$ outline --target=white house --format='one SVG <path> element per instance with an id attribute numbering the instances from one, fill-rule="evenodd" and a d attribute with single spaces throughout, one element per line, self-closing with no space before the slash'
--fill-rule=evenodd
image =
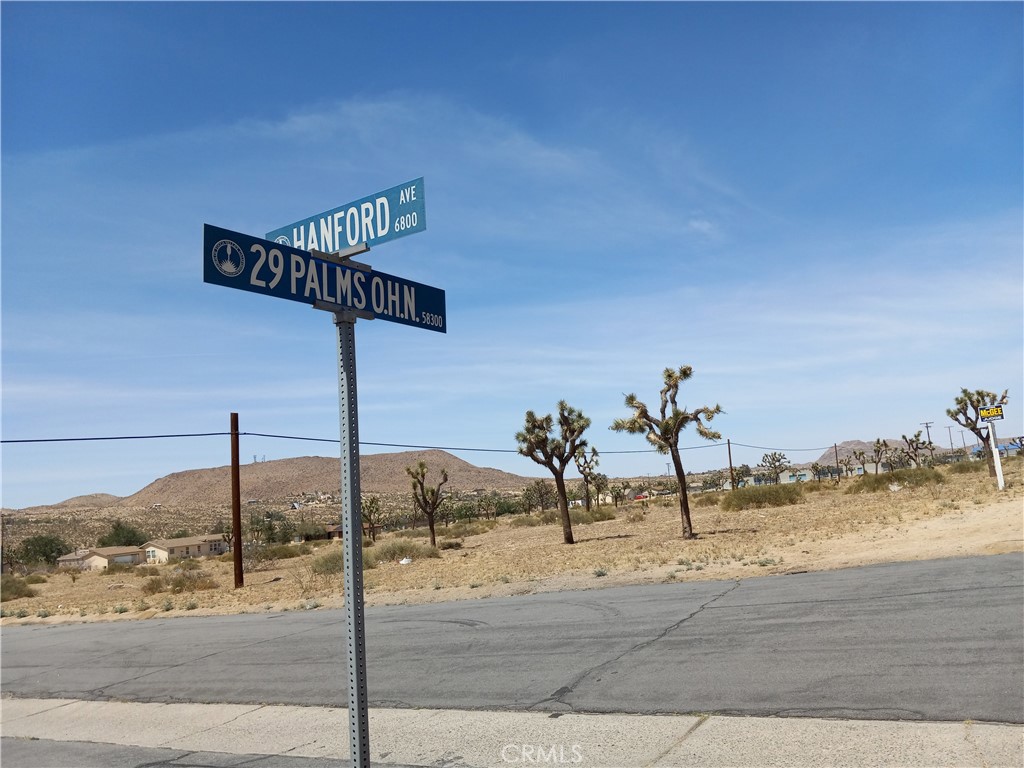
<path id="1" fill-rule="evenodd" d="M 153 540 L 144 544 L 142 548 L 147 563 L 163 563 L 171 559 L 189 559 L 197 557 L 216 556 L 225 553 L 229 548 L 227 543 L 221 535 L 210 534 L 201 536 Z"/>

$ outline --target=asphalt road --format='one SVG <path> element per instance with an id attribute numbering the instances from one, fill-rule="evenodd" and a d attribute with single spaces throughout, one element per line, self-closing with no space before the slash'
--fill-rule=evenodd
<path id="1" fill-rule="evenodd" d="M 690 712 L 883 719 L 1024 722 L 1024 555 L 1013 554 L 981 558 L 952 559 L 733 581 L 679 583 L 425 605 L 366 609 L 370 706 L 634 713 Z M 345 705 L 343 615 L 335 610 L 4 628 L 0 650 L 0 684 L 7 695 L 131 701 Z"/>

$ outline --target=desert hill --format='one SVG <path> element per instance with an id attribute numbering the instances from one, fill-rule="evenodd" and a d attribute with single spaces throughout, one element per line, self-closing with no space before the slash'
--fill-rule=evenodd
<path id="1" fill-rule="evenodd" d="M 428 467 L 428 482 L 438 476 L 441 469 L 447 469 L 449 476 L 448 488 L 463 490 L 520 490 L 532 479 L 489 468 L 480 468 L 439 449 L 407 452 L 361 455 L 360 460 L 361 492 L 382 494 L 403 493 L 410 491 L 410 481 L 404 469 L 424 460 Z M 340 481 L 339 459 L 313 456 L 240 465 L 241 494 L 243 502 L 252 499 L 280 501 L 308 494 L 338 494 Z M 230 505 L 230 466 L 173 473 L 157 480 L 136 493 L 119 500 L 115 506 L 122 508 L 150 507 L 156 504 L 167 506 Z"/>

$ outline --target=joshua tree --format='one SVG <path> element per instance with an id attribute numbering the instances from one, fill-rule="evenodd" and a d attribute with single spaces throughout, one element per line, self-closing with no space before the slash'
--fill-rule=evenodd
<path id="1" fill-rule="evenodd" d="M 853 464 L 854 459 L 850 456 L 843 456 L 839 461 L 839 463 L 846 475 L 851 475 L 854 473 Z"/>
<path id="2" fill-rule="evenodd" d="M 883 461 L 887 457 L 889 450 L 888 442 L 880 438 L 876 438 L 876 440 L 872 446 L 872 460 L 875 465 L 875 474 L 879 474 L 879 469 Z"/>
<path id="3" fill-rule="evenodd" d="M 406 467 L 406 471 L 412 480 L 413 499 L 418 510 L 423 513 L 427 520 L 430 537 L 430 545 L 436 548 L 435 525 L 435 516 L 444 499 L 441 488 L 448 480 L 447 470 L 442 469 L 440 482 L 436 485 L 427 485 L 425 481 L 427 472 L 426 462 L 420 461 L 415 468 Z"/>
<path id="4" fill-rule="evenodd" d="M 574 544 L 568 506 L 567 493 L 564 476 L 567 465 L 579 452 L 587 447 L 587 441 L 581 437 L 592 421 L 563 400 L 558 403 L 557 434 L 554 434 L 556 420 L 549 414 L 539 418 L 533 411 L 526 411 L 524 429 L 516 434 L 518 453 L 549 469 L 554 478 L 565 544 Z"/>
<path id="5" fill-rule="evenodd" d="M 763 455 L 760 465 L 765 468 L 775 484 L 780 482 L 781 473 L 791 467 L 788 459 L 783 453 L 777 452 L 771 452 Z"/>
<path id="6" fill-rule="evenodd" d="M 586 450 L 581 448 L 574 456 L 574 461 L 583 481 L 584 487 L 584 496 L 585 508 L 587 512 L 591 512 L 591 487 L 595 482 L 595 470 L 599 463 L 598 453 L 596 448 L 591 448 L 591 452 L 589 458 L 586 453 Z"/>
<path id="7" fill-rule="evenodd" d="M 926 450 L 932 453 L 934 449 L 933 445 L 930 441 L 922 440 L 921 437 L 922 431 L 918 430 L 914 435 L 910 437 L 902 434 L 902 439 L 906 444 L 908 453 L 917 467 L 922 467 L 921 452 Z"/>
<path id="8" fill-rule="evenodd" d="M 361 510 L 362 522 L 366 526 L 367 532 L 371 540 L 375 542 L 379 531 L 382 528 L 384 520 L 384 510 L 382 501 L 380 496 L 374 495 L 363 496 L 361 502 Z"/>
<path id="9" fill-rule="evenodd" d="M 625 405 L 633 411 L 633 415 L 625 419 L 616 419 L 611 426 L 612 430 L 645 435 L 648 441 L 661 453 L 670 454 L 679 486 L 680 511 L 684 539 L 696 538 L 693 531 L 686 487 L 686 478 L 679 451 L 679 440 L 682 429 L 694 422 L 698 435 L 709 440 L 719 440 L 722 436 L 705 425 L 723 411 L 717 403 L 713 408 L 707 406 L 690 411 L 678 407 L 677 401 L 679 386 L 693 376 L 692 366 L 682 366 L 677 370 L 666 368 L 663 373 L 664 385 L 660 391 L 660 410 L 658 416 L 652 415 L 646 404 L 638 400 L 635 394 L 625 395 Z"/>
<path id="10" fill-rule="evenodd" d="M 947 410 L 947 415 L 959 425 L 971 431 L 985 447 L 985 453 L 989 468 L 990 475 L 995 477 L 995 468 L 994 459 L 987 441 L 988 435 L 980 418 L 980 409 L 987 406 L 998 405 L 1005 405 L 1008 401 L 1008 390 L 1004 390 L 1000 397 L 996 393 L 978 389 L 973 392 L 962 387 L 961 395 L 955 398 L 955 408 Z"/>

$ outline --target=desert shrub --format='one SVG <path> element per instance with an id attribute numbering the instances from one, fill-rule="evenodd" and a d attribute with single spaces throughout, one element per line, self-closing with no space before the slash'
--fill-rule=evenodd
<path id="1" fill-rule="evenodd" d="M 166 590 L 168 585 L 162 576 L 154 576 L 147 579 L 143 584 L 140 591 L 145 595 L 152 595 Z"/>
<path id="2" fill-rule="evenodd" d="M 628 512 L 626 520 L 630 523 L 642 523 L 645 519 L 645 511 L 642 509 L 634 509 Z"/>
<path id="3" fill-rule="evenodd" d="M 294 547 L 289 544 L 272 544 L 264 546 L 264 554 L 270 559 L 278 560 L 283 559 L 288 559 L 297 557 L 301 554 L 298 548 Z"/>
<path id="4" fill-rule="evenodd" d="M 795 484 L 781 484 L 777 485 L 753 486 L 740 488 L 730 492 L 720 501 L 721 509 L 728 511 L 738 511 L 751 508 L 758 508 L 784 506 L 797 503 L 802 500 L 803 493 L 801 485 Z"/>
<path id="5" fill-rule="evenodd" d="M 948 466 L 948 472 L 951 474 L 967 474 L 979 472 L 987 469 L 987 463 L 983 461 L 961 461 Z"/>
<path id="6" fill-rule="evenodd" d="M 26 576 L 24 579 L 27 584 L 38 584 L 47 583 L 48 579 L 44 574 L 34 573 Z"/>
<path id="7" fill-rule="evenodd" d="M 109 565 L 101 571 L 101 575 L 107 576 L 131 572 L 135 566 L 125 563 L 116 563 L 116 562 Z"/>
<path id="8" fill-rule="evenodd" d="M 27 597 L 33 597 L 37 594 L 24 579 L 10 574 L 3 574 L 0 578 L 0 602 Z"/>
<path id="9" fill-rule="evenodd" d="M 538 517 L 525 515 L 515 517 L 510 521 L 509 525 L 513 527 L 531 527 L 538 526 L 543 524 L 542 520 Z"/>
<path id="10" fill-rule="evenodd" d="M 341 548 L 337 548 L 316 557 L 309 566 L 310 570 L 313 574 L 321 576 L 342 573 L 344 566 L 344 552 Z M 366 558 L 364 556 L 364 567 Z"/>
<path id="11" fill-rule="evenodd" d="M 560 511 L 554 508 L 543 509 L 538 516 L 543 524 L 553 524 L 560 520 Z"/>
<path id="12" fill-rule="evenodd" d="M 422 538 L 429 537 L 429 529 L 425 527 L 421 528 L 412 528 L 395 531 L 393 534 L 394 537 L 407 538 Z"/>
<path id="13" fill-rule="evenodd" d="M 441 541 L 438 546 L 439 550 L 461 549 L 463 544 L 462 540 L 454 539 L 447 539 Z"/>
<path id="14" fill-rule="evenodd" d="M 215 558 L 218 562 L 233 562 L 234 555 L 233 552 L 227 552 L 220 555 Z"/>
<path id="15" fill-rule="evenodd" d="M 212 577 L 202 571 L 188 570 L 174 575 L 168 582 L 168 589 L 173 593 L 178 594 L 182 592 L 191 592 L 217 588 L 218 584 Z"/>
<path id="16" fill-rule="evenodd" d="M 435 548 L 425 544 L 399 539 L 394 539 L 384 542 L 380 542 L 371 550 L 364 554 L 364 562 L 370 560 L 375 563 L 400 560 L 406 557 L 414 559 L 433 558 L 441 557 L 439 551 Z"/>
<path id="17" fill-rule="evenodd" d="M 594 507 L 589 513 L 585 509 L 575 508 L 570 510 L 570 519 L 573 524 L 590 524 L 596 522 L 614 519 L 615 515 L 613 509 L 606 507 Z"/>
<path id="18" fill-rule="evenodd" d="M 695 496 L 693 500 L 693 506 L 698 508 L 705 507 L 718 506 L 723 497 L 723 493 L 706 493 L 706 492 Z"/>
<path id="19" fill-rule="evenodd" d="M 191 558 L 181 559 L 173 558 L 168 560 L 168 563 L 172 563 L 177 571 L 189 571 L 200 570 L 202 567 L 201 563 L 197 560 Z"/>
<path id="20" fill-rule="evenodd" d="M 863 475 L 856 480 L 846 489 L 845 493 L 865 493 L 885 491 L 890 491 L 891 486 L 896 484 L 902 487 L 918 487 L 937 484 L 944 482 L 944 477 L 939 471 L 932 468 L 914 468 L 910 469 L 902 469 L 891 472 L 879 474 Z"/>
<path id="21" fill-rule="evenodd" d="M 477 521 L 464 521 L 456 523 L 448 527 L 442 532 L 442 536 L 449 538 L 463 538 L 469 536 L 479 535 L 487 532 L 493 529 L 496 524 L 497 520 L 481 520 Z"/>
<path id="22" fill-rule="evenodd" d="M 147 565 L 145 566 L 137 566 L 135 569 L 135 575 L 141 577 L 149 577 L 158 576 L 160 573 L 159 567 Z"/>

